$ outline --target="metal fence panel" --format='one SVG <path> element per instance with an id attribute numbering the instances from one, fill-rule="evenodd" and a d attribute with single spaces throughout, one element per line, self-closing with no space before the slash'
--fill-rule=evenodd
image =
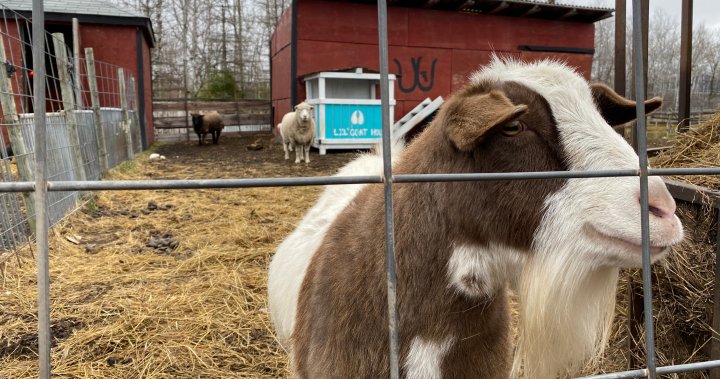
<path id="1" fill-rule="evenodd" d="M 104 171 L 117 165 L 128 159 L 126 131 L 123 125 L 129 124 L 134 151 L 141 151 L 140 129 L 135 117 L 137 104 L 134 77 L 125 74 L 125 94 L 120 93 L 119 67 L 102 61 L 92 61 L 97 72 L 89 74 L 86 59 L 76 59 L 67 45 L 58 44 L 60 36 L 52 36 L 46 32 L 37 37 L 30 31 L 33 24 L 30 20 L 0 4 L 3 18 L 0 22 L 0 63 L 4 72 L 8 69 L 9 79 L 0 81 L 0 99 L 2 103 L 0 126 L 0 186 L 14 186 L 23 181 L 34 181 L 37 171 L 35 164 L 36 139 L 35 128 L 38 123 L 33 109 L 41 108 L 47 112 L 44 118 L 47 129 L 47 180 L 55 181 L 100 180 Z M 32 194 L 14 194 L 2 192 L 0 199 L 0 262 L 8 258 L 2 253 L 13 251 L 29 241 L 31 225 L 35 217 Z M 49 193 L 47 215 L 50 225 L 54 225 L 77 207 L 81 192 L 75 189 Z M 48 70 L 35 70 L 27 63 L 32 61 L 26 52 L 37 50 L 40 42 L 49 47 L 43 56 L 52 63 L 47 65 Z M 97 123 L 107 135 L 109 165 L 103 167 L 99 143 Z M 123 95 L 128 96 L 129 119 L 125 120 L 119 107 Z M 41 101 L 33 93 L 36 82 L 42 82 L 46 90 Z M 97 113 L 92 109 L 94 94 L 99 100 L 96 105 L 103 109 Z M 57 67 L 73 67 L 72 73 L 57 72 Z M 87 85 L 91 79 L 97 83 L 94 93 Z M 64 46 L 66 51 L 58 51 L 58 46 Z M 69 87 L 72 91 L 60 91 Z"/>
<path id="2" fill-rule="evenodd" d="M 47 261 L 47 227 L 44 215 L 52 222 L 56 222 L 75 206 L 81 189 L 114 189 L 118 190 L 164 188 L 226 188 L 326 184 L 383 182 L 385 187 L 386 234 L 390 341 L 395 345 L 390 348 L 391 378 L 399 377 L 397 338 L 397 316 L 394 311 L 395 305 L 391 295 L 395 293 L 392 202 L 392 186 L 394 182 L 520 179 L 537 178 L 620 176 L 638 176 L 640 180 L 642 212 L 643 284 L 645 300 L 647 351 L 646 369 L 596 376 L 600 378 L 620 378 L 643 377 L 655 378 L 656 374 L 666 374 L 718 367 L 717 360 L 669 367 L 655 367 L 655 355 L 650 270 L 647 180 L 649 176 L 671 172 L 677 175 L 690 175 L 696 173 L 720 174 L 720 168 L 648 170 L 647 165 L 644 113 L 642 102 L 638 102 L 637 113 L 638 117 L 640 170 L 628 172 L 568 173 L 519 173 L 456 175 L 449 174 L 393 176 L 390 161 L 389 129 L 386 116 L 383 125 L 383 138 L 386 147 L 383 152 L 384 172 L 382 177 L 298 178 L 227 180 L 124 181 L 106 182 L 97 181 L 101 174 L 99 169 L 96 138 L 93 127 L 95 121 L 91 112 L 80 112 L 76 114 L 80 131 L 80 146 L 74 144 L 66 124 L 66 114 L 53 112 L 44 117 L 44 105 L 38 121 L 32 113 L 20 114 L 20 123 L 28 152 L 38 151 L 38 157 L 36 190 L 40 193 L 39 199 L 49 190 L 47 203 L 42 202 L 37 213 L 43 221 L 37 225 L 38 245 L 38 280 L 40 311 L 40 344 L 41 377 L 49 378 L 49 323 L 47 309 L 49 303 Z M 130 119 L 124 119 L 123 110 L 118 108 L 117 93 L 113 93 L 117 80 L 111 67 L 102 65 L 100 71 L 105 84 L 103 94 L 106 101 L 100 112 L 102 129 L 106 138 L 108 167 L 115 166 L 128 158 L 126 128 L 130 128 L 133 146 L 138 140 L 138 126 L 132 110 Z M 20 238 L 25 224 L 22 217 L 23 208 L 16 190 L 29 191 L 30 180 L 19 181 L 13 172 L 12 164 L 5 153 L 0 160 L 0 207 L 4 212 L 0 219 L 2 227 L 0 249 L 9 249 L 12 242 Z M 383 115 L 390 114 L 387 100 L 387 6 L 385 0 L 379 0 L 378 7 L 381 84 Z M 643 98 L 642 58 L 638 48 L 636 52 L 636 93 Z M 641 45 L 640 0 L 633 0 L 635 19 L 634 35 L 636 46 Z M 78 167 L 72 166 L 74 149 L 82 150 L 82 164 Z M 40 46 L 46 37 L 34 27 L 32 40 Z M 35 146 L 35 138 L 48 140 L 46 158 L 44 146 Z M 85 170 L 89 181 L 78 181 L 78 170 Z M 44 91 L 37 96 L 36 103 L 45 104 Z M 34 0 L 39 4 L 38 9 L 42 10 L 42 0 Z M 28 158 L 29 153 L 15 159 Z M 44 169 L 47 163 L 47 174 Z"/>
<path id="3" fill-rule="evenodd" d="M 80 135 L 82 158 L 87 180 L 100 180 L 102 171 L 99 160 L 97 139 L 94 121 L 94 113 L 90 110 L 77 110 L 75 114 L 78 125 L 78 131 Z"/>

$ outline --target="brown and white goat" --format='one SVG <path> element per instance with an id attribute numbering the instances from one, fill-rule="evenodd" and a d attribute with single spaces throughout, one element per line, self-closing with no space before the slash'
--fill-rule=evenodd
<path id="1" fill-rule="evenodd" d="M 408 378 L 517 378 L 543 379 L 571 375 L 603 350 L 613 314 L 618 268 L 641 266 L 639 182 L 637 177 L 397 184 L 394 192 L 399 342 L 402 376 Z M 590 85 L 572 69 L 553 61 L 525 63 L 497 59 L 473 76 L 471 85 L 448 99 L 431 125 L 409 145 L 393 169 L 394 173 L 455 173 L 639 169 L 637 154 L 610 126 L 634 119 L 635 105 L 602 85 Z M 269 288 L 270 308 L 281 341 L 288 341 L 294 375 L 300 378 L 379 378 L 388 376 L 388 331 L 382 186 L 366 185 L 336 208 L 319 244 L 280 248 L 273 260 L 295 261 L 298 265 L 285 264 L 282 276 L 271 263 Z M 660 178 L 650 177 L 650 236 L 652 260 L 661 259 L 684 236 L 673 200 Z M 506 289 L 509 283 L 520 293 L 519 334 L 513 357 Z M 294 282 L 283 303 L 277 289 L 286 281 Z M 662 101 L 653 98 L 646 103 L 646 111 L 655 110 Z M 276 321 L 289 310 L 294 320 L 283 325 Z"/>

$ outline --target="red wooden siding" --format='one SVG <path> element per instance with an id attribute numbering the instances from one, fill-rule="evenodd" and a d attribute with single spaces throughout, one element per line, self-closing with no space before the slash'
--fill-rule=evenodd
<path id="1" fill-rule="evenodd" d="M 134 26 L 125 26 L 92 24 L 80 23 L 80 37 L 81 54 L 84 58 L 84 48 L 93 47 L 96 61 L 101 61 L 125 68 L 135 77 L 136 86 L 139 86 L 139 74 L 137 64 L 137 36 L 138 28 Z M 145 114 L 145 129 L 148 146 L 154 142 L 154 136 L 152 114 L 152 97 L 150 47 L 146 40 L 143 36 L 142 45 L 144 76 Z M 3 34 L 10 34 L 13 39 L 4 38 L 6 56 L 16 65 L 26 67 L 27 63 L 20 60 L 22 56 L 22 47 L 18 33 L 18 29 L 13 19 L 7 19 L 1 26 Z M 118 82 L 99 79 L 98 83 L 99 91 L 117 93 Z M 101 106 L 119 107 L 119 99 L 101 95 Z M 98 65 L 97 72 L 98 76 L 117 77 L 117 72 L 107 72 L 108 66 L 104 65 L 102 69 Z M 12 83 L 14 93 L 23 93 L 22 89 L 17 86 L 22 80 L 13 78 Z M 21 97 L 15 96 L 17 111 L 22 113 L 24 109 L 21 105 Z M 50 111 L 57 110 L 57 105 L 48 105 L 47 109 Z M 53 94 L 47 98 L 58 99 L 60 94 Z M 4 137 L 8 136 L 5 128 L 1 128 Z M 83 80 L 84 89 L 87 90 L 87 80 Z M 13 75 L 26 75 L 20 70 Z"/>
<path id="2" fill-rule="evenodd" d="M 399 76 L 395 84 L 395 118 L 399 119 L 426 97 L 446 96 L 466 84 L 468 75 L 489 61 L 493 51 L 525 60 L 532 60 L 553 57 L 565 60 L 589 78 L 592 56 L 588 54 L 551 53 L 520 51 L 519 46 L 523 45 L 591 49 L 594 43 L 594 25 L 585 23 L 464 13 L 413 8 L 389 7 L 388 14 L 389 71 Z M 377 20 L 377 10 L 375 5 L 317 0 L 297 0 L 297 58 L 298 102 L 306 97 L 302 77 L 310 73 L 360 67 L 379 72 Z M 274 46 L 272 52 L 272 95 L 275 108 L 275 124 L 290 108 L 290 63 L 289 48 L 283 43 L 289 43 L 291 22 L 290 11 L 286 11 L 273 37 Z"/>
<path id="3" fill-rule="evenodd" d="M 93 48 L 96 61 L 101 61 L 122 67 L 133 75 L 136 86 L 139 86 L 139 75 L 137 61 L 137 38 L 138 28 L 134 26 L 104 25 L 95 24 L 80 24 L 80 37 L 83 57 L 84 55 L 84 48 L 89 47 Z M 150 49 L 147 41 L 143 38 L 142 47 L 144 75 L 145 115 L 145 133 L 149 146 L 154 142 L 154 137 L 152 113 L 152 98 Z M 104 82 L 98 79 L 99 92 L 108 91 L 117 93 L 117 83 Z M 101 95 L 101 106 L 114 106 L 118 108 L 117 99 L 103 98 Z M 98 75 L 111 76 L 109 72 L 99 72 L 100 68 L 96 67 Z M 117 77 L 117 72 L 113 72 L 113 77 Z M 116 88 L 103 88 L 106 86 L 113 86 Z"/>

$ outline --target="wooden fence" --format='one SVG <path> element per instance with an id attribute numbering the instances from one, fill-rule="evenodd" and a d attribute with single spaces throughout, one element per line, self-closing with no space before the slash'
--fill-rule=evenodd
<path id="1" fill-rule="evenodd" d="M 155 99 L 153 103 L 154 130 L 158 140 L 187 136 L 193 133 L 191 118 L 192 113 L 216 111 L 222 115 L 226 127 L 238 126 L 238 130 L 269 130 L 272 123 L 270 101 L 251 99 L 220 101 L 216 100 L 186 99 Z"/>

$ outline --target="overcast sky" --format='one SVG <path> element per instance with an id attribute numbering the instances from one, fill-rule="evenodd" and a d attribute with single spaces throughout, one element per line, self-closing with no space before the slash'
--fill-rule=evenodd
<path id="1" fill-rule="evenodd" d="M 693 14 L 693 24 L 697 25 L 704 22 L 706 26 L 720 27 L 720 0 L 694 0 L 693 5 L 694 9 Z M 676 17 L 680 21 L 682 0 L 650 0 L 650 10 L 651 14 L 655 9 L 659 8 Z M 591 6 L 598 5 L 611 8 L 615 8 L 615 0 L 559 0 L 558 3 L 569 3 L 587 5 Z M 628 9 L 628 15 L 632 14 L 632 0 L 626 0 Z"/>

